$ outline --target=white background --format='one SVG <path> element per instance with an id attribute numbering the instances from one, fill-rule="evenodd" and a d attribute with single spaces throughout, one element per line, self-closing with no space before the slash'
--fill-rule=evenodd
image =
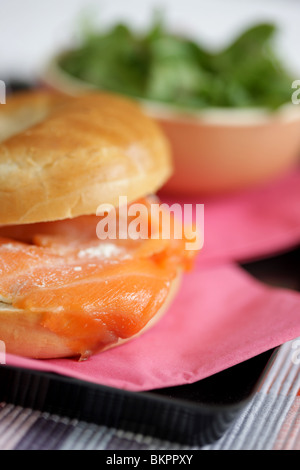
<path id="1" fill-rule="evenodd" d="M 108 1 L 96 0 L 0 0 L 0 80 L 12 77 L 34 78 L 39 74 L 52 55 L 62 48 L 69 46 L 75 40 L 78 20 L 84 10 L 91 11 L 96 22 L 105 25 L 120 20 L 130 21 L 136 28 L 148 25 L 154 8 L 163 7 L 167 23 L 170 27 L 190 33 L 212 47 L 221 46 L 247 25 L 257 21 L 275 21 L 281 30 L 277 40 L 279 51 L 287 64 L 291 66 L 300 77 L 300 0 L 158 0 L 112 0 Z"/>

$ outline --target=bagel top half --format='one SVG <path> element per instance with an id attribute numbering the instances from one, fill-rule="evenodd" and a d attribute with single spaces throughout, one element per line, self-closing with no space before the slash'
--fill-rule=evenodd
<path id="1" fill-rule="evenodd" d="M 103 203 L 118 205 L 119 196 L 127 196 L 129 202 L 157 191 L 170 176 L 172 169 L 169 146 L 158 125 L 145 115 L 135 102 L 116 95 L 98 92 L 94 92 L 74 98 L 45 91 L 30 91 L 9 96 L 6 104 L 0 106 L 0 225 L 9 225 L 51 221 L 84 215 L 95 214 L 98 206 Z"/>

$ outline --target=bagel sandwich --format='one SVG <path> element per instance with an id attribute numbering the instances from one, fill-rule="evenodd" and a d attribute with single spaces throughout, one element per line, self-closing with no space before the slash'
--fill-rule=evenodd
<path id="1" fill-rule="evenodd" d="M 194 254 L 185 249 L 184 239 L 162 238 L 159 222 L 155 222 L 156 237 L 98 236 L 99 221 L 104 222 L 109 212 L 117 218 L 121 214 L 120 199 L 126 197 L 127 209 L 136 204 L 147 209 L 144 218 L 150 236 L 151 204 L 160 202 L 154 196 L 172 174 L 172 162 L 168 143 L 157 124 L 144 114 L 136 103 L 121 96 L 98 92 L 89 93 L 74 98 L 47 91 L 39 90 L 13 94 L 0 109 L 0 336 L 8 353 L 39 359 L 73 357 L 83 360 L 94 354 L 116 346 L 134 338 L 156 323 L 165 311 L 176 293 L 182 271 L 189 268 Z M 112 208 L 99 214 L 99 205 Z M 126 222 L 127 229 L 135 217 L 130 216 Z"/>

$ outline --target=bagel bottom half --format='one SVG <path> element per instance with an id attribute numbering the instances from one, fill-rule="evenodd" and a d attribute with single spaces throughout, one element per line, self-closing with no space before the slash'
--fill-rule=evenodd
<path id="1" fill-rule="evenodd" d="M 87 350 L 83 355 L 81 350 L 76 352 L 70 345 L 68 338 L 58 334 L 42 326 L 42 314 L 15 308 L 0 301 L 0 309 L 1 339 L 5 342 L 6 352 L 25 357 L 41 359 L 72 357 L 78 356 L 81 360 L 87 359 L 92 352 L 100 352 L 123 344 L 135 338 L 154 326 L 161 318 L 167 310 L 171 303 L 179 287 L 181 274 L 179 273 L 173 281 L 167 297 L 163 305 L 146 325 L 136 334 L 128 338 L 118 338 L 115 342 L 111 343 L 107 346 L 94 344 L 90 338 L 86 338 L 90 343 L 91 350 Z M 95 339 L 98 333 L 95 330 Z"/>
<path id="2" fill-rule="evenodd" d="M 185 241 L 172 235 L 167 239 L 163 238 L 160 225 L 152 225 L 146 212 L 145 220 L 158 236 L 135 239 L 128 238 L 103 240 L 98 238 L 96 228 L 99 216 L 81 216 L 77 218 L 51 222 L 0 227 L 0 338 L 5 344 L 7 353 L 28 357 L 44 359 L 49 358 L 77 357 L 83 360 L 94 354 L 122 344 L 136 337 L 154 325 L 166 311 L 178 288 L 182 271 L 189 268 L 195 254 L 185 249 Z M 139 200 L 146 208 L 151 206 L 149 199 Z"/>

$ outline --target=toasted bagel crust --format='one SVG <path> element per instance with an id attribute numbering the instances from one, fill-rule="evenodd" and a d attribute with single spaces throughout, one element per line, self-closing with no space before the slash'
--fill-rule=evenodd
<path id="1" fill-rule="evenodd" d="M 0 107 L 0 123 L 2 127 L 0 149 L 0 224 L 20 224 L 50 221 L 75 217 L 81 215 L 95 214 L 99 205 L 104 203 L 118 205 L 119 196 L 127 196 L 129 202 L 154 192 L 161 187 L 171 174 L 172 168 L 168 143 L 157 125 L 150 119 L 144 115 L 137 104 L 122 97 L 105 93 L 94 92 L 74 98 L 45 91 L 22 93 L 7 100 L 7 104 Z"/>

